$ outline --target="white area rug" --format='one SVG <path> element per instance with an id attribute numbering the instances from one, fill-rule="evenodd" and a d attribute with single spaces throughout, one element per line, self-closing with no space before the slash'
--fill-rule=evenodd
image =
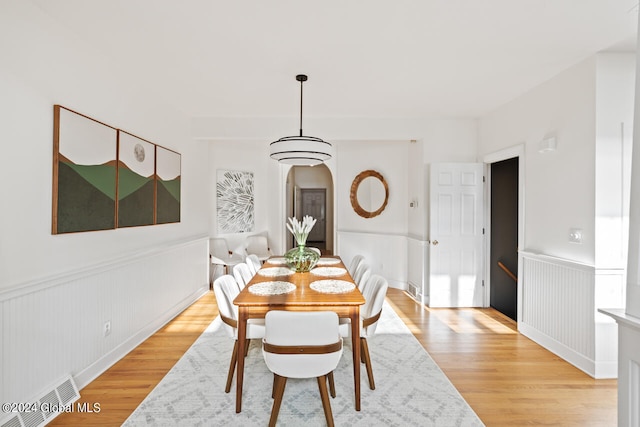
<path id="1" fill-rule="evenodd" d="M 481 421 L 389 305 L 385 303 L 376 335 L 368 340 L 376 385 L 376 390 L 370 390 L 364 365 L 361 365 L 361 411 L 355 411 L 354 402 L 352 359 L 350 339 L 346 339 L 342 360 L 334 373 L 337 397 L 330 400 L 336 426 L 483 426 Z M 259 342 L 252 342 L 245 364 L 242 410 L 240 414 L 235 414 L 235 375 L 231 392 L 227 395 L 224 390 L 233 343 L 221 327 L 221 320 L 217 318 L 127 420 L 124 426 L 267 426 L 272 406 L 271 392 L 273 376 L 264 363 Z M 303 380 L 288 379 L 278 420 L 278 426 L 322 426 L 326 425 L 316 379 Z"/>

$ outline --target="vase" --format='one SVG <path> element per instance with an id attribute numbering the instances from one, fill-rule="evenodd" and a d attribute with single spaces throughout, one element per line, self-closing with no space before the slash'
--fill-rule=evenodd
<path id="1" fill-rule="evenodd" d="M 318 253 L 313 250 L 308 248 L 304 245 L 299 245 L 291 249 L 284 254 L 285 259 L 287 264 L 290 269 L 296 272 L 308 272 L 316 265 L 320 257 Z"/>

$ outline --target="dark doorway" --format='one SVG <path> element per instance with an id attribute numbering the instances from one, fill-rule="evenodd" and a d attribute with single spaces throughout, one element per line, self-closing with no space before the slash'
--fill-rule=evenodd
<path id="1" fill-rule="evenodd" d="M 490 306 L 514 320 L 517 320 L 517 282 L 515 278 L 518 273 L 518 187 L 518 178 L 519 160 L 517 157 L 491 164 L 491 229 L 490 268 Z"/>

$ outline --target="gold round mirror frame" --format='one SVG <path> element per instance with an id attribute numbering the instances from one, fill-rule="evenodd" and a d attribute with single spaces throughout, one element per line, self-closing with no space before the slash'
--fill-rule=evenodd
<path id="1" fill-rule="evenodd" d="M 381 174 L 374 170 L 365 170 L 356 176 L 352 183 L 350 193 L 350 198 L 351 204 L 355 212 L 360 216 L 366 218 L 371 218 L 380 215 L 383 211 L 388 203 L 389 191 L 387 182 Z M 385 195 L 382 205 L 376 211 L 368 211 L 362 207 L 357 198 L 358 188 L 365 179 L 370 177 L 378 179 L 384 187 Z"/>

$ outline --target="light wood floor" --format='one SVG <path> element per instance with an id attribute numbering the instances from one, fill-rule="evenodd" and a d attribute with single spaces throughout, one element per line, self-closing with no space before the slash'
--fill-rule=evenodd
<path id="1" fill-rule="evenodd" d="M 421 343 L 487 426 L 547 425 L 564 426 L 616 426 L 617 386 L 616 380 L 596 380 L 516 332 L 515 323 L 492 309 L 427 309 L 417 304 L 402 291 L 390 288 L 386 298 Z M 120 425 L 173 366 L 217 314 L 214 293 L 210 292 L 81 391 L 81 402 L 100 403 L 100 413 L 72 413 L 59 415 L 50 425 Z"/>

